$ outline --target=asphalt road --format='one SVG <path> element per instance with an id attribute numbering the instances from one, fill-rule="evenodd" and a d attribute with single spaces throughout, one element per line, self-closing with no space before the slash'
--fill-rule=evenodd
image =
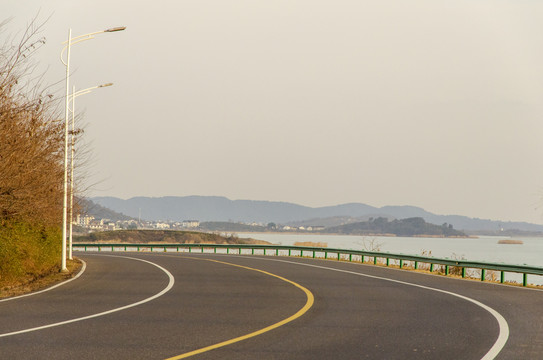
<path id="1" fill-rule="evenodd" d="M 543 292 L 539 291 L 421 274 L 373 266 L 310 259 L 202 254 L 164 254 L 116 253 L 112 255 L 77 253 L 87 264 L 85 272 L 77 279 L 55 289 L 31 296 L 0 302 L 0 359 L 166 359 L 225 342 L 222 346 L 189 357 L 197 359 L 484 359 L 533 359 L 543 359 Z M 232 340 L 268 327 L 275 324 L 276 328 L 237 342 Z"/>

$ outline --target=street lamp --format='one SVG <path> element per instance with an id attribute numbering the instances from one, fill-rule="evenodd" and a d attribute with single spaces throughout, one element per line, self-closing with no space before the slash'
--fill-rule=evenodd
<path id="1" fill-rule="evenodd" d="M 69 220 L 69 232 L 68 259 L 72 260 L 72 246 L 73 224 L 73 216 L 74 182 L 74 168 L 75 146 L 75 136 L 77 135 L 77 131 L 75 129 L 75 98 L 81 95 L 89 93 L 93 90 L 99 88 L 108 87 L 113 85 L 113 82 L 104 84 L 80 90 L 76 92 L 74 85 L 72 93 L 70 97 L 72 104 L 71 111 L 72 115 L 71 128 L 71 154 L 70 163 L 71 161 L 70 169 L 70 203 L 69 207 L 70 211 Z"/>
<path id="2" fill-rule="evenodd" d="M 126 29 L 126 27 L 115 27 L 104 30 L 73 37 L 71 28 L 69 29 L 68 40 L 64 42 L 65 45 L 60 54 L 61 62 L 66 66 L 66 83 L 65 116 L 65 146 L 64 169 L 64 188 L 63 211 L 62 248 L 61 271 L 63 272 L 67 271 L 66 262 L 67 214 L 68 173 L 68 141 L 69 123 L 68 125 L 70 93 L 69 92 L 69 79 L 70 73 L 69 69 L 70 59 L 70 54 L 71 46 L 83 41 L 93 39 L 96 34 L 121 31 Z M 63 55 L 66 49 L 66 60 L 64 60 Z"/>

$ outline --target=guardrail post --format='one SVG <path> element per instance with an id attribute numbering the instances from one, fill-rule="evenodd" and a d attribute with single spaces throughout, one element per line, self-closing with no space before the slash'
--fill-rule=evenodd
<path id="1" fill-rule="evenodd" d="M 352 262 L 352 254 L 349 254 L 349 262 Z"/>
<path id="2" fill-rule="evenodd" d="M 377 258 L 378 257 L 374 256 L 374 265 L 378 264 L 377 263 Z"/>
<path id="3" fill-rule="evenodd" d="M 389 264 L 389 260 L 390 260 L 387 256 L 386 261 L 386 265 L 388 268 Z"/>
<path id="4" fill-rule="evenodd" d="M 527 286 L 528 282 L 527 279 L 528 275 L 527 273 L 523 273 L 523 286 Z"/>
<path id="5" fill-rule="evenodd" d="M 466 274 L 466 269 L 467 268 L 463 267 L 462 266 L 461 273 L 462 278 L 465 278 Z"/>
<path id="6" fill-rule="evenodd" d="M 445 268 L 445 275 L 448 276 L 449 274 L 449 265 L 446 265 Z"/>
<path id="7" fill-rule="evenodd" d="M 432 262 L 430 265 L 430 272 L 433 272 L 434 270 L 434 265 Z"/>
<path id="8" fill-rule="evenodd" d="M 289 249 L 288 252 L 288 257 L 291 257 L 291 249 Z"/>
<path id="9" fill-rule="evenodd" d="M 502 283 L 503 285 L 505 278 L 504 271 L 501 271 L 500 274 L 500 283 Z"/>
<path id="10" fill-rule="evenodd" d="M 340 252 L 338 252 L 337 255 L 337 260 L 340 261 L 341 257 Z"/>
<path id="11" fill-rule="evenodd" d="M 403 267 L 403 259 L 400 259 L 399 268 L 402 269 Z"/>
<path id="12" fill-rule="evenodd" d="M 315 258 L 316 257 L 316 253 L 313 249 L 313 258 Z"/>
<path id="13" fill-rule="evenodd" d="M 414 264 L 414 269 L 417 270 L 418 270 L 418 261 L 415 261 Z"/>
<path id="14" fill-rule="evenodd" d="M 486 275 L 486 271 L 485 269 L 481 269 L 481 281 L 485 281 Z"/>

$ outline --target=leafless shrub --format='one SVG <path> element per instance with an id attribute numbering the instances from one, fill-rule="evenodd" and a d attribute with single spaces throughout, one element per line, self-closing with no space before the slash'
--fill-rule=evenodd
<path id="1" fill-rule="evenodd" d="M 63 150 L 64 140 L 62 123 L 58 120 L 58 104 L 52 95 L 41 87 L 41 75 L 34 74 L 35 67 L 30 58 L 38 48 L 45 43 L 45 38 L 39 37 L 40 27 L 33 21 L 27 29 L 19 42 L 7 42 L 0 49 L 0 221 L 4 222 L 8 219 L 23 219 L 30 222 L 38 221 L 48 224 L 57 223 L 60 218 L 63 177 Z"/>
<path id="2" fill-rule="evenodd" d="M 486 281 L 497 282 L 499 281 L 500 273 L 499 271 L 489 270 L 487 270 L 485 274 L 485 279 Z"/>
<path id="3" fill-rule="evenodd" d="M 418 266 L 418 270 L 422 270 L 429 271 L 431 267 L 432 266 L 428 263 L 419 263 Z M 432 254 L 431 250 L 421 250 L 420 256 L 427 257 L 431 257 L 432 255 Z"/>
<path id="4" fill-rule="evenodd" d="M 449 274 L 452 275 L 461 276 L 463 271 L 463 268 L 459 266 L 450 266 L 449 269 Z M 466 260 L 464 255 L 460 255 L 453 253 L 451 257 L 455 260 Z"/>
<path id="5" fill-rule="evenodd" d="M 365 251 L 374 252 L 380 252 L 382 248 L 383 243 L 378 242 L 375 237 L 369 238 L 364 237 L 362 241 L 362 247 L 363 247 Z"/>

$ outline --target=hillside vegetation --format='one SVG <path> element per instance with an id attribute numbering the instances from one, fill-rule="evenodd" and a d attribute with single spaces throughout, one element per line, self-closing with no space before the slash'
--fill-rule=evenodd
<path id="1" fill-rule="evenodd" d="M 57 103 L 36 82 L 39 76 L 32 73 L 32 55 L 45 41 L 37 36 L 40 28 L 32 22 L 19 42 L 9 42 L 0 46 L 0 290 L 34 280 L 60 268 L 61 252 L 61 229 L 63 189 L 63 153 L 64 140 L 62 123 L 57 121 L 58 117 L 55 111 Z M 0 32 L 4 31 L 5 23 L 0 25 Z"/>
<path id="2" fill-rule="evenodd" d="M 467 237 L 465 233 L 454 229 L 452 225 L 444 223 L 442 226 L 426 223 L 423 218 L 417 217 L 390 221 L 386 218 L 380 217 L 375 219 L 371 219 L 365 222 L 358 222 L 334 227 L 326 228 L 326 232 L 330 233 L 351 234 L 361 234 L 359 235 L 371 234 L 375 235 L 382 234 L 393 234 L 397 236 L 425 236 L 448 237 Z"/>
<path id="3" fill-rule="evenodd" d="M 93 201 L 86 198 L 78 198 L 78 203 L 80 204 L 82 213 L 84 214 L 93 216 L 98 219 L 108 219 L 114 221 L 135 220 L 137 219 L 112 210 L 93 202 Z"/>
<path id="4" fill-rule="evenodd" d="M 234 236 L 225 237 L 217 234 L 209 233 L 186 231 L 142 230 L 121 230 L 117 231 L 94 232 L 87 235 L 74 237 L 74 241 L 82 243 L 88 242 L 109 243 L 174 243 L 197 244 L 271 244 L 265 241 L 252 239 L 241 239 Z"/>

